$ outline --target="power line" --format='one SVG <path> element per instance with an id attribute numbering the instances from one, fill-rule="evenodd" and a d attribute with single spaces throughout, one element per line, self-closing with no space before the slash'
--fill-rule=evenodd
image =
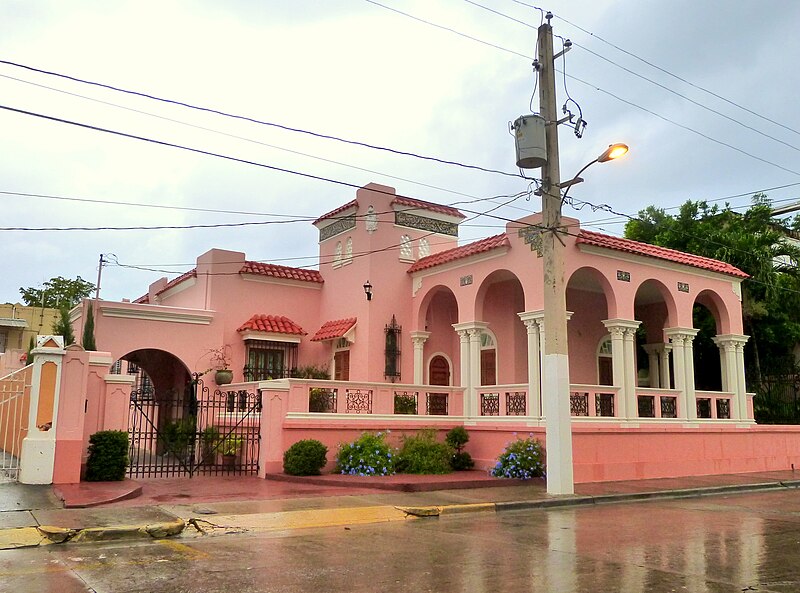
<path id="1" fill-rule="evenodd" d="M 625 104 L 643 111 L 660 119 L 722 146 L 729 148 L 751 158 L 793 174 L 800 176 L 800 172 L 783 166 L 764 158 L 755 155 L 726 142 L 714 138 L 689 126 L 685 125 L 626 99 L 573 75 L 562 73 L 571 79 L 605 94 Z M 532 60 L 530 56 L 514 51 L 463 33 L 449 27 L 444 26 L 393 8 L 372 0 L 364 0 L 370 3 L 422 23 L 460 36 L 497 49 L 509 53 Z"/>
<path id="2" fill-rule="evenodd" d="M 388 178 L 401 181 L 444 192 L 469 197 L 476 197 L 462 192 L 429 184 L 422 182 L 358 166 L 279 146 L 242 136 L 164 116 L 79 94 L 14 77 L 0 74 L 0 77 L 41 88 L 128 111 L 189 127 L 240 140 L 301 156 L 382 176 Z"/>
<path id="3" fill-rule="evenodd" d="M 292 132 L 299 133 L 322 139 L 330 140 L 404 156 L 470 169 L 517 178 L 524 177 L 518 173 L 512 173 L 435 157 L 410 152 L 320 133 L 245 116 L 234 114 L 213 108 L 205 107 L 178 100 L 170 99 L 85 79 L 5 60 L 0 60 L 0 64 L 11 66 L 80 83 L 107 89 L 199 111 L 209 113 Z"/>

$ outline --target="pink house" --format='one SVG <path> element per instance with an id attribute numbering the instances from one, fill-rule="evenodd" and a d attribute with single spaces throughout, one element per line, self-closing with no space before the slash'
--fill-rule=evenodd
<path id="1" fill-rule="evenodd" d="M 371 184 L 357 191 L 355 199 L 318 218 L 320 269 L 300 269 L 247 260 L 244 253 L 213 249 L 198 257 L 196 268 L 172 280 L 160 279 L 134 302 L 85 301 L 77 317 L 77 335 L 93 302 L 97 345 L 116 362 L 107 378 L 134 374 L 129 413 L 116 421 L 129 429 L 137 452 L 147 451 L 145 476 L 165 453 L 159 439 L 176 438 L 176 423 L 189 415 L 198 440 L 210 426 L 222 434 L 240 435 L 239 462 L 260 473 L 279 471 L 282 452 L 297 439 L 314 437 L 333 447 L 365 430 L 392 429 L 399 433 L 427 426 L 446 428 L 464 424 L 473 435 L 468 448 L 481 467 L 488 467 L 516 431 L 544 437 L 547 410 L 542 408 L 541 354 L 543 341 L 542 259 L 537 254 L 539 214 L 508 223 L 503 233 L 459 247 L 458 228 L 465 215 L 453 208 L 396 195 L 393 188 Z M 754 425 L 752 399 L 745 388 L 740 284 L 747 275 L 726 263 L 581 229 L 578 220 L 564 219 L 570 371 L 575 480 L 584 481 L 782 469 L 800 461 L 800 441 L 793 428 L 768 429 Z M 695 383 L 693 307 L 705 306 L 715 318 L 720 367 L 711 390 L 699 390 Z M 230 359 L 234 383 L 214 386 L 212 350 L 224 351 Z M 104 426 L 101 395 L 87 400 L 84 436 Z M 192 457 L 194 471 L 220 471 L 218 455 L 203 456 L 199 443 Z M 330 380 L 309 378 L 308 367 L 327 370 Z"/>

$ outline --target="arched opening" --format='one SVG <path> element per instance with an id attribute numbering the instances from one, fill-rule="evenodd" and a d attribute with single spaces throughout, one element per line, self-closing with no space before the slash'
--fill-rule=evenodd
<path id="1" fill-rule="evenodd" d="M 597 356 L 597 385 L 613 385 L 613 368 L 612 345 L 610 338 L 604 338 L 599 344 Z"/>
<path id="2" fill-rule="evenodd" d="M 567 310 L 573 313 L 568 323 L 568 347 L 570 355 L 570 383 L 597 384 L 600 379 L 600 364 L 611 366 L 611 357 L 605 354 L 601 362 L 597 348 L 609 337 L 608 330 L 602 322 L 609 317 L 608 284 L 604 276 L 594 268 L 581 268 L 572 274 L 567 285 L 566 298 Z"/>
<path id="3" fill-rule="evenodd" d="M 428 376 L 430 385 L 443 386 L 447 386 L 451 385 L 451 373 L 450 364 L 446 357 L 440 354 L 432 357 L 429 363 L 429 371 Z"/>
<path id="4" fill-rule="evenodd" d="M 480 384 L 484 386 L 493 385 L 497 385 L 497 350 L 496 341 L 493 333 L 489 329 L 482 331 L 481 338 L 480 363 Z"/>
<path id="5" fill-rule="evenodd" d="M 419 314 L 418 328 L 430 333 L 423 347 L 425 353 L 439 353 L 447 361 L 455 361 L 455 365 L 448 362 L 448 377 L 457 376 L 458 368 L 452 368 L 458 365 L 459 341 L 458 335 L 452 327 L 459 322 L 459 307 L 454 293 L 447 287 L 439 285 L 432 288 L 424 297 Z M 432 371 L 429 362 L 428 371 L 428 384 L 437 384 L 432 382 Z"/>
<path id="6" fill-rule="evenodd" d="M 660 280 L 648 279 L 641 283 L 637 289 L 634 301 L 634 318 L 641 323 L 637 330 L 635 348 L 637 387 L 671 388 L 671 369 L 661 367 L 666 366 L 664 329 L 677 325 L 677 315 L 674 300 L 668 289 Z"/>
<path id="7" fill-rule="evenodd" d="M 719 349 L 713 340 L 717 333 L 718 321 L 713 311 L 697 300 L 693 308 L 693 327 L 699 331 L 693 342 L 693 351 L 695 382 L 695 389 L 701 391 L 722 391 L 722 373 Z"/>
<path id="8" fill-rule="evenodd" d="M 119 373 L 136 375 L 131 395 L 128 420 L 129 446 L 129 460 L 128 475 L 134 478 L 191 475 L 195 473 L 256 473 L 258 469 L 260 400 L 258 394 L 242 390 L 229 390 L 212 389 L 204 383 L 205 376 L 192 376 L 184 363 L 171 353 L 156 349 L 142 349 L 128 353 L 115 363 L 113 369 Z"/>

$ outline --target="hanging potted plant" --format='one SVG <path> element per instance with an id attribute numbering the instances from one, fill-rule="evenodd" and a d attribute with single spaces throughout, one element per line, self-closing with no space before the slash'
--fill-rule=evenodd
<path id="1" fill-rule="evenodd" d="M 210 350 L 210 357 L 215 369 L 215 381 L 217 385 L 226 385 L 231 383 L 233 378 L 233 372 L 230 368 L 231 364 L 230 346 L 224 345 L 220 348 Z"/>

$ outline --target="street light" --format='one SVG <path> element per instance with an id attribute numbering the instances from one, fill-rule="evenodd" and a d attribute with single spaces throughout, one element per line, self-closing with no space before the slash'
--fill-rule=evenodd
<path id="1" fill-rule="evenodd" d="M 629 147 L 623 143 L 610 144 L 606 150 L 595 159 L 584 166 L 572 179 L 558 184 L 559 189 L 566 189 L 562 201 L 566 200 L 570 188 L 575 185 L 584 181 L 580 176 L 583 172 L 595 163 L 604 163 L 621 157 L 628 153 Z"/>

